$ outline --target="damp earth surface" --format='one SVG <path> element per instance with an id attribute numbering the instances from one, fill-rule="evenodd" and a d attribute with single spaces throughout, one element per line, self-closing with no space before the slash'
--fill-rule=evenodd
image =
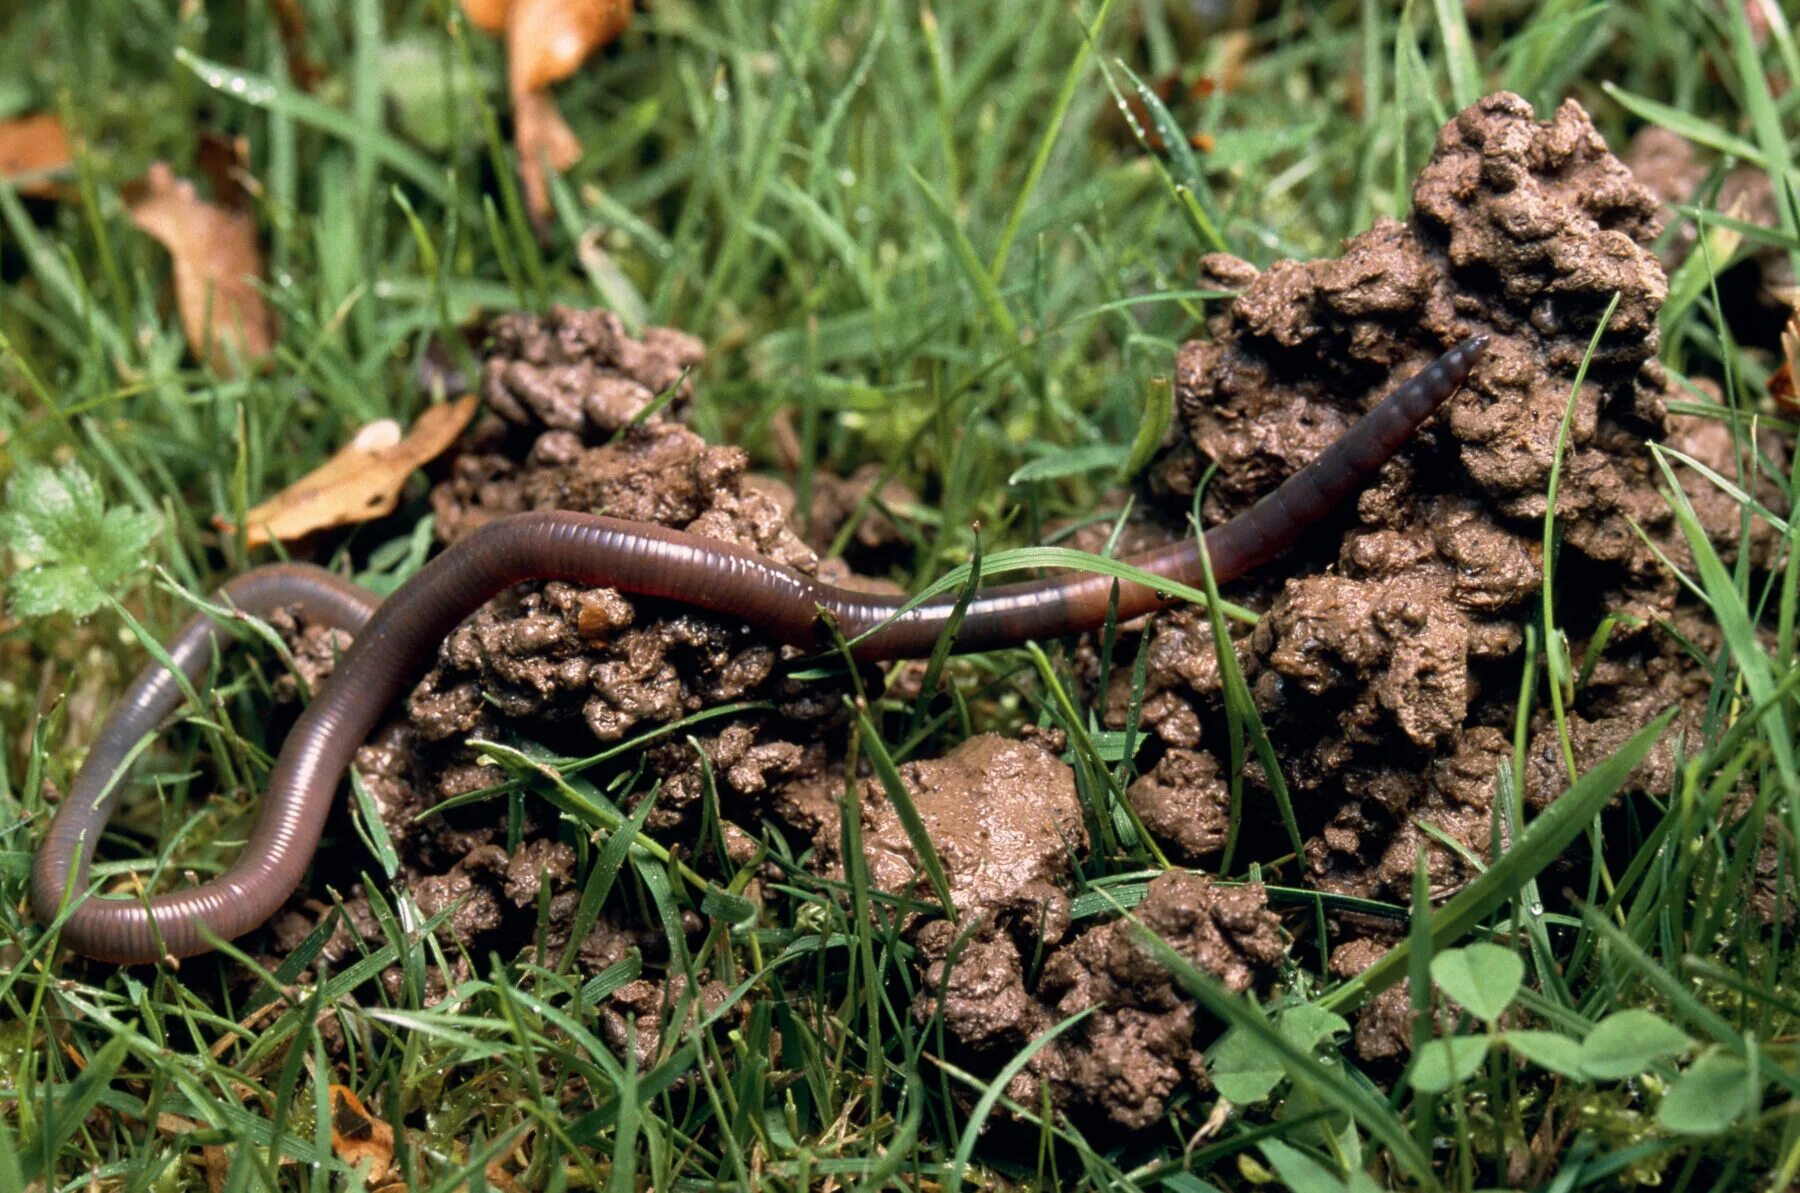
<path id="1" fill-rule="evenodd" d="M 1669 413 L 1676 389 L 1655 358 L 1667 276 L 1654 251 L 1666 199 L 1635 178 L 1572 100 L 1541 120 L 1520 97 L 1494 94 L 1443 127 L 1404 220 L 1382 220 L 1327 259 L 1256 266 L 1221 254 L 1198 262 L 1199 285 L 1232 291 L 1175 360 L 1178 419 L 1145 485 L 1152 516 L 1130 529 L 1146 545 L 1175 537 L 1196 499 L 1208 524 L 1236 515 L 1323 449 L 1391 388 L 1471 333 L 1492 338 L 1468 383 L 1352 503 L 1292 551 L 1225 593 L 1262 615 L 1231 642 L 1280 759 L 1296 813 L 1299 849 L 1273 815 L 1247 817 L 1230 869 L 1273 860 L 1283 885 L 1406 905 L 1421 851 L 1435 894 L 1454 892 L 1489 851 L 1499 770 L 1511 766 L 1513 719 L 1543 577 L 1545 504 L 1568 412 L 1556 506 L 1556 619 L 1584 676 L 1567 713 L 1575 766 L 1592 766 L 1665 708 L 1679 707 L 1676 729 L 1635 772 L 1631 789 L 1667 790 L 1677 734 L 1698 733 L 1709 681 L 1668 630 L 1708 647 L 1713 637 L 1659 557 L 1686 559 L 1647 444 L 1664 442 L 1729 477 L 1741 470 L 1722 422 Z M 897 774 L 932 841 L 957 916 L 945 919 L 890 790 L 865 764 L 848 770 L 851 678 L 796 678 L 797 651 L 771 646 L 728 618 L 567 583 L 533 583 L 493 600 L 448 637 L 429 672 L 356 760 L 398 858 L 397 882 L 427 915 L 443 911 L 451 980 L 470 976 L 467 958 L 527 948 L 595 972 L 638 951 L 644 975 L 609 996 L 602 1015 L 611 1043 L 652 1059 L 670 1013 L 703 1014 L 726 998 L 720 974 L 672 975 L 663 925 L 583 918 L 571 831 L 546 804 L 479 798 L 505 776 L 470 742 L 528 739 L 569 757 L 588 757 L 676 726 L 629 751 L 650 834 L 756 905 L 774 899 L 769 833 L 822 880 L 844 877 L 842 808 L 856 806 L 866 869 L 912 950 L 911 1016 L 942 1022 L 955 1061 L 990 1074 L 1058 1022 L 1090 1011 L 1018 1070 L 1006 1092 L 1137 1129 L 1155 1124 L 1172 1101 L 1207 1090 L 1204 1052 L 1219 1033 L 1141 941 L 1148 928 L 1231 991 L 1268 994 L 1291 956 L 1347 977 L 1373 963 L 1397 936 L 1394 923 L 1351 916 L 1278 915 L 1261 884 L 1209 876 L 1224 860 L 1234 796 L 1218 658 L 1205 614 L 1176 608 L 1122 629 L 1109 660 L 1092 639 L 1073 644 L 1070 663 L 1111 728 L 1126 728 L 1139 636 L 1149 640 L 1131 808 L 1176 868 L 1137 885 L 1129 908 L 1072 913 L 1079 875 L 1103 864 L 1059 731 L 984 734 L 900 764 Z M 438 538 L 450 544 L 496 516 L 539 508 L 575 509 L 659 524 L 745 547 L 832 583 L 897 590 L 820 552 L 832 533 L 878 475 L 819 479 L 809 519 L 784 481 L 755 473 L 743 449 L 706 443 L 681 421 L 704 350 L 692 336 L 653 327 L 634 338 L 611 313 L 559 310 L 498 318 L 486 334 L 479 385 L 486 407 L 430 493 Z M 1355 1019 L 1354 1049 L 1367 1061 L 1404 1057 L 1411 1031 L 1404 988 L 1388 991 Z M 1545 713 L 1529 724 L 1523 799 L 1540 810 L 1571 781 L 1556 729 Z M 352 886 L 323 957 L 336 964 L 381 930 L 366 891 Z M 1722 551 L 1738 542 L 1738 506 L 1687 471 L 1681 482 Z M 322 680 L 343 639 L 283 621 L 307 682 Z M 278 918 L 265 947 L 285 954 L 329 911 L 303 893 Z M 1238 779 L 1245 808 L 1272 807 L 1268 776 L 1252 763 Z M 852 540 L 858 562 L 882 559 L 881 520 Z M 709 924 L 691 912 L 680 926 L 697 945 Z M 891 682 L 917 689 L 918 667 L 898 665 Z M 1775 544 L 1752 536 L 1755 566 Z"/>

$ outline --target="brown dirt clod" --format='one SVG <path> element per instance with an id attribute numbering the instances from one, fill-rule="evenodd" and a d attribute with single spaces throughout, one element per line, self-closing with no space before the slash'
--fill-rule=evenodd
<path id="1" fill-rule="evenodd" d="M 985 733 L 969 739 L 941 758 L 903 764 L 899 772 L 942 866 L 960 918 L 986 917 L 1028 938 L 1058 941 L 1067 930 L 1072 859 L 1087 852 L 1087 835 L 1069 766 L 1035 745 Z M 861 784 L 864 853 L 873 885 L 887 893 L 933 897 L 912 843 L 880 784 L 870 778 Z M 836 818 L 815 840 L 823 859 L 836 858 Z"/>
<path id="2" fill-rule="evenodd" d="M 1306 830 L 1306 882 L 1327 890 L 1406 902 L 1417 851 L 1425 849 L 1434 888 L 1447 894 L 1473 875 L 1423 824 L 1485 856 L 1496 772 L 1506 763 L 1527 625 L 1541 600 L 1543 520 L 1563 414 L 1598 321 L 1616 292 L 1620 300 L 1573 403 L 1557 498 L 1557 624 L 1591 674 L 1569 711 L 1576 763 L 1593 766 L 1666 706 L 1683 706 L 1679 729 L 1695 740 L 1706 682 L 1658 621 L 1709 638 L 1683 610 L 1677 581 L 1651 548 L 1687 560 L 1646 443 L 1666 441 L 1728 476 L 1740 474 L 1724 424 L 1667 412 L 1678 392 L 1655 357 L 1667 280 L 1651 248 L 1661 224 L 1657 198 L 1635 180 L 1573 100 L 1540 122 L 1524 99 L 1503 92 L 1479 101 L 1447 123 L 1414 186 L 1409 220 L 1384 220 L 1346 243 L 1341 257 L 1256 268 L 1231 256 L 1203 259 L 1200 284 L 1240 290 L 1179 353 L 1176 392 L 1184 436 L 1156 467 L 1152 487 L 1185 509 L 1208 458 L 1220 466 L 1203 497 L 1209 523 L 1232 517 L 1317 454 L 1396 383 L 1469 333 L 1487 332 L 1491 344 L 1464 387 L 1338 520 L 1341 533 L 1318 533 L 1249 584 L 1272 598 L 1259 625 L 1236 644 Z M 1131 797 L 1149 827 L 1189 861 L 1215 855 L 1225 839 L 1222 700 L 1206 620 L 1179 610 L 1154 619 L 1143 723 L 1157 745 Z M 1553 724 L 1541 713 L 1530 726 L 1526 798 L 1541 807 L 1570 781 Z M 1677 470 L 1705 526 L 1730 559 L 1738 533 L 1738 503 L 1690 471 Z M 1665 742 L 1630 780 L 1634 789 L 1665 790 L 1674 756 Z M 1117 666 L 1106 704 L 1111 723 L 1123 724 L 1128 678 Z M 1609 614 L 1622 615 L 1597 659 L 1583 657 L 1592 634 Z M 1250 770 L 1245 801 L 1269 798 L 1259 770 Z M 1379 1053 L 1392 1033 L 1366 1031 L 1358 1041 Z M 1753 563 L 1773 549 L 1765 529 L 1752 538 Z"/>

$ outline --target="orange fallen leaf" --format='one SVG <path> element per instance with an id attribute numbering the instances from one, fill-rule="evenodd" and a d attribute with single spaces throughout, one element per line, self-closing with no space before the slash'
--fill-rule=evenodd
<path id="1" fill-rule="evenodd" d="M 54 195 L 58 188 L 54 182 L 38 176 L 71 166 L 72 158 L 66 132 L 59 118 L 48 112 L 0 122 L 0 177 L 7 180 L 28 179 L 17 186 L 23 194 L 37 196 Z"/>
<path id="2" fill-rule="evenodd" d="M 321 529 L 363 522 L 385 515 L 395 509 L 401 489 L 413 471 L 446 451 L 474 415 L 479 397 L 471 395 L 426 409 L 403 438 L 399 424 L 391 419 L 370 423 L 322 466 L 246 513 L 248 546 L 255 547 L 274 541 L 289 541 Z M 215 518 L 215 525 L 229 533 L 236 529 L 222 518 Z"/>
<path id="3" fill-rule="evenodd" d="M 550 210 L 546 168 L 560 173 L 569 169 L 579 160 L 582 150 L 579 140 L 563 119 L 548 91 L 527 91 L 514 96 L 514 136 L 519 155 L 521 181 L 527 210 L 533 220 L 541 224 Z"/>
<path id="4" fill-rule="evenodd" d="M 500 33 L 505 29 L 509 0 L 462 0 L 461 6 L 466 16 L 477 28 L 489 33 Z"/>
<path id="5" fill-rule="evenodd" d="M 392 1126 L 371 1114 L 351 1088 L 333 1083 L 329 1088 L 332 1104 L 332 1138 L 334 1154 L 353 1169 L 368 1159 L 369 1167 L 365 1173 L 365 1182 L 372 1185 L 381 1181 L 392 1167 L 394 1152 L 394 1135 Z"/>
<path id="6" fill-rule="evenodd" d="M 592 52 L 620 35 L 630 23 L 631 0 L 511 0 L 507 13 L 509 84 L 515 93 L 541 90 L 570 76 Z"/>
<path id="7" fill-rule="evenodd" d="M 1783 412 L 1790 415 L 1800 414 L 1800 388 L 1795 384 L 1800 377 L 1800 310 L 1795 310 L 1780 336 L 1783 360 L 1769 379 L 1768 388 L 1770 395 Z"/>
<path id="8" fill-rule="evenodd" d="M 581 154 L 580 142 L 562 119 L 547 88 L 568 76 L 596 49 L 615 39 L 630 24 L 632 0 L 462 0 L 463 11 L 475 26 L 494 33 L 505 29 L 508 45 L 508 74 L 515 115 L 515 136 L 527 209 L 533 220 L 540 223 L 550 214 L 546 167 L 560 172 L 571 167 Z"/>
<path id="9" fill-rule="evenodd" d="M 232 373 L 235 361 L 251 362 L 269 354 L 273 341 L 272 318 L 252 281 L 263 275 L 253 216 L 248 213 L 227 210 L 199 198 L 190 182 L 176 178 L 165 162 L 154 162 L 143 184 L 143 193 L 128 207 L 134 223 L 166 246 L 173 262 L 177 305 L 190 349 L 223 376 Z"/>

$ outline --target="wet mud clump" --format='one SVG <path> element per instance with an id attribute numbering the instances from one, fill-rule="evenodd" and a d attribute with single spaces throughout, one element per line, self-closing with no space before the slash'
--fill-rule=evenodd
<path id="1" fill-rule="evenodd" d="M 1119 919 L 1093 928 L 1050 955 L 1038 990 L 1053 1022 L 1092 1009 L 1090 1017 L 1034 1056 L 1031 1073 L 1076 1104 L 1096 1107 L 1127 1128 L 1147 1128 L 1161 1116 L 1168 1100 L 1185 1078 L 1198 1083 L 1206 1072 L 1198 1046 L 1217 1035 L 1217 1025 L 1202 1021 L 1197 1004 L 1144 942 L 1141 934 L 1151 932 L 1234 994 L 1268 983 L 1285 952 L 1286 941 L 1259 883 L 1227 888 L 1202 875 L 1176 870 L 1153 879 L 1134 914 L 1140 926 Z"/>
<path id="2" fill-rule="evenodd" d="M 902 764 L 899 776 L 930 839 L 959 918 L 981 917 L 1015 934 L 1027 948 L 1037 939 L 1060 941 L 1069 926 L 1069 896 L 1076 860 L 1087 853 L 1088 837 L 1070 768 L 1040 745 L 985 734 L 968 739 L 941 758 Z M 860 781 L 862 846 L 870 880 L 879 889 L 893 895 L 935 900 L 935 894 L 900 816 L 880 782 L 872 778 Z M 814 838 L 820 860 L 842 874 L 837 817 L 826 813 Z"/>
<path id="3" fill-rule="evenodd" d="M 955 919 L 913 914 L 905 928 L 916 950 L 920 981 L 911 1012 L 923 1026 L 940 1019 L 957 1052 L 978 1068 L 997 1067 L 1063 1019 L 1088 1011 L 1081 1023 L 1042 1048 L 1008 1086 L 1009 1096 L 1035 1106 L 1045 1090 L 1064 1108 L 1094 1112 L 1133 1129 L 1154 1124 L 1177 1089 L 1205 1073 L 1200 1049 L 1217 1033 L 1136 934 L 1147 928 L 1234 992 L 1267 985 L 1285 951 L 1285 938 L 1259 884 L 1225 887 L 1202 875 L 1173 870 L 1151 881 L 1134 913 L 1143 928 L 1116 919 L 1077 932 L 1072 925 L 1069 889 L 1089 843 L 1072 772 L 1054 753 L 1065 741 L 1016 741 L 990 734 L 971 738 L 940 759 L 906 764 L 898 772 L 943 868 Z M 935 898 L 913 844 L 880 782 L 859 781 L 864 857 L 873 886 L 887 895 L 925 902 Z M 807 788 L 818 854 L 840 876 L 840 825 L 824 791 Z"/>
<path id="4" fill-rule="evenodd" d="M 1269 601 L 1259 625 L 1236 642 L 1237 655 L 1276 744 L 1305 832 L 1306 882 L 1324 890 L 1406 903 L 1417 851 L 1426 850 L 1434 893 L 1448 894 L 1474 876 L 1443 835 L 1480 857 L 1489 853 L 1496 772 L 1510 764 L 1512 723 L 1525 656 L 1524 631 L 1542 601 L 1543 521 L 1565 408 L 1602 313 L 1620 296 L 1571 408 L 1557 499 L 1556 618 L 1587 678 L 1576 692 L 1568 724 L 1578 766 L 1592 766 L 1669 705 L 1682 706 L 1676 730 L 1697 741 L 1707 681 L 1661 623 L 1706 647 L 1710 634 L 1683 606 L 1676 579 L 1655 553 L 1687 560 L 1647 443 L 1666 442 L 1728 476 L 1740 475 L 1723 422 L 1668 413 L 1678 392 L 1655 358 L 1667 279 L 1652 249 L 1662 224 L 1657 198 L 1635 180 L 1572 100 L 1542 122 L 1519 96 L 1494 94 L 1448 123 L 1414 186 L 1409 219 L 1380 221 L 1331 260 L 1278 263 L 1264 271 L 1226 255 L 1203 259 L 1200 285 L 1239 290 L 1179 354 L 1176 383 L 1183 439 L 1158 465 L 1153 485 L 1179 510 L 1191 500 L 1208 460 L 1220 466 L 1201 497 L 1209 524 L 1229 519 L 1315 456 L 1393 386 L 1468 334 L 1488 333 L 1491 344 L 1464 387 L 1340 517 L 1246 587 Z M 1212 861 L 1222 843 L 1227 803 L 1218 672 L 1206 619 L 1184 609 L 1154 619 L 1144 721 L 1161 749 L 1130 793 L 1145 821 L 1183 858 Z M 1530 726 L 1525 798 L 1540 808 L 1570 782 L 1554 725 L 1544 712 Z M 1737 505 L 1691 473 L 1681 478 L 1709 534 L 1730 558 L 1739 532 Z M 1666 791 L 1674 758 L 1667 737 L 1631 779 L 1637 790 Z M 1115 667 L 1108 717 L 1123 723 L 1128 682 Z M 1764 562 L 1774 545 L 1766 534 L 1752 539 L 1753 563 Z M 1252 772 L 1246 800 L 1269 798 L 1260 771 Z M 1373 958 L 1345 955 L 1333 968 L 1350 974 Z M 1610 631 L 1591 659 L 1586 648 L 1604 621 Z"/>
<path id="5" fill-rule="evenodd" d="M 1120 918 L 1080 932 L 1053 948 L 1069 929 L 1066 918 L 1039 938 L 1023 940 L 1000 921 L 984 918 L 962 926 L 943 919 L 932 920 L 918 932 L 915 943 L 922 968 L 922 988 L 912 1010 L 922 1025 L 940 1017 L 959 1050 L 989 1068 L 1003 1062 L 1061 1021 L 1085 1013 L 1085 1019 L 1037 1051 L 1007 1087 L 1008 1095 L 1026 1106 L 1037 1105 L 1046 1089 L 1063 1108 L 1096 1112 L 1127 1128 L 1147 1128 L 1161 1117 L 1171 1096 L 1185 1083 L 1198 1083 L 1206 1073 L 1201 1049 L 1218 1031 L 1198 1014 L 1198 1007 L 1141 937 L 1146 930 L 1163 939 L 1187 960 L 1237 994 L 1268 983 L 1287 945 L 1260 885 L 1223 887 L 1206 876 L 1174 869 L 1151 881 L 1132 923 Z"/>

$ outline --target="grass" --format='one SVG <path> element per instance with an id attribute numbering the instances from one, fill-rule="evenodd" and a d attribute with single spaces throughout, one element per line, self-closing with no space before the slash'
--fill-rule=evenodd
<path id="1" fill-rule="evenodd" d="M 1747 904 L 1758 874 L 1789 910 L 1800 870 L 1794 645 L 1800 553 L 1763 575 L 1714 551 L 1671 484 L 1693 561 L 1684 579 L 1717 630 L 1708 740 L 1684 743 L 1676 785 L 1599 819 L 1655 724 L 1529 824 L 1509 805 L 1511 852 L 1443 906 L 1360 905 L 1273 883 L 1277 902 L 1411 921 L 1407 944 L 1348 982 L 1298 954 L 1266 1007 L 1227 994 L 1175 955 L 1168 962 L 1274 1097 L 1205 1132 L 1211 1095 L 1179 1097 L 1160 1127 L 1133 1138 L 1009 1099 L 1001 1065 L 977 1074 L 947 1060 L 942 1024 L 916 1024 L 907 912 L 854 864 L 840 883 L 809 874 L 797 843 L 767 835 L 769 910 L 759 915 L 721 849 L 677 855 L 642 831 L 651 801 L 624 812 L 636 776 L 612 756 L 570 762 L 495 743 L 501 816 L 548 799 L 577 830 L 581 912 L 661 927 L 676 969 L 717 978 L 727 998 L 668 1007 L 646 1068 L 604 1034 L 597 1008 L 645 968 L 638 955 L 586 975 L 565 955 L 448 957 L 416 906 L 376 899 L 386 943 L 308 987 L 293 984 L 324 944 L 317 932 L 271 973 L 244 957 L 127 974 L 67 963 L 23 913 L 24 871 L 47 805 L 143 649 L 120 614 L 165 634 L 212 579 L 252 562 L 241 541 L 208 529 L 313 466 L 369 418 L 417 412 L 413 370 L 428 340 L 477 312 L 571 302 L 685 328 L 712 346 L 692 425 L 770 462 L 776 412 L 793 413 L 803 510 L 810 471 L 878 462 L 937 503 L 895 511 L 915 545 L 902 578 L 949 591 L 1055 557 L 1007 550 L 1062 516 L 1092 517 L 1169 399 L 1158 381 L 1212 297 L 1186 284 L 1196 254 L 1222 246 L 1256 262 L 1322 255 L 1381 215 L 1400 215 L 1438 124 L 1471 98 L 1504 85 L 1547 112 L 1567 94 L 1582 99 L 1616 148 L 1648 120 L 1768 172 L 1779 226 L 1760 230 L 1696 206 L 1683 216 L 1733 259 L 1769 245 L 1800 265 L 1800 57 L 1788 25 L 1756 32 L 1738 3 L 1546 1 L 1518 18 L 1469 18 L 1457 2 L 1276 4 L 1244 41 L 1196 35 L 1182 3 L 952 4 L 660 0 L 558 94 L 587 151 L 558 188 L 546 236 L 528 232 L 503 139 L 502 52 L 436 1 L 309 5 L 304 47 L 326 76 L 310 96 L 289 84 L 273 7 L 95 1 L 16 12 L 0 45 L 0 116 L 51 107 L 81 134 L 75 202 L 45 205 L 0 188 L 0 465 L 73 460 L 162 530 L 116 612 L 0 624 L 0 1188 L 364 1188 L 333 1138 L 335 1082 L 404 1131 L 393 1162 L 409 1187 L 449 1191 L 507 1176 L 525 1188 L 1022 1184 L 1204 1189 L 1275 1179 L 1305 1189 L 1499 1187 L 1521 1151 L 1562 1191 L 1658 1180 L 1667 1188 L 1784 1187 L 1800 1173 L 1791 931 Z M 119 189 L 159 158 L 192 175 L 199 129 L 246 137 L 281 335 L 276 369 L 228 380 L 193 364 L 167 301 L 166 259 L 124 216 Z M 1062 653 L 1036 649 L 944 663 L 963 694 L 949 714 L 871 699 L 852 743 L 892 792 L 894 763 L 944 752 L 972 727 L 1027 720 L 1068 730 L 1081 796 L 1111 848 L 1083 862 L 1077 921 L 1129 913 L 1162 863 L 1122 807 L 1133 729 L 1104 732 Z M 189 869 L 217 867 L 245 800 L 185 801 L 188 782 L 221 766 L 249 791 L 277 745 L 261 727 L 278 661 L 223 666 L 205 687 L 204 731 L 171 733 L 125 826 Z M 1486 964 L 1471 937 L 1518 950 L 1526 976 L 1486 1021 L 1437 1009 L 1420 1032 L 1454 1037 L 1441 1075 L 1364 1071 L 1327 1018 L 1411 974 L 1414 999 Z M 1748 449 L 1770 357 L 1739 346 L 1716 285 L 1731 259 L 1696 253 L 1663 316 L 1663 358 L 1680 375 L 1722 378 L 1747 467 L 1792 495 L 1793 477 Z M 1117 101 L 1169 72 L 1227 74 L 1241 81 L 1155 124 L 1215 135 L 1213 152 L 1149 157 L 1133 145 Z M 1548 598 L 1522 678 L 1515 765 L 1500 786 L 1520 802 L 1530 708 L 1578 687 Z M 347 537 L 344 554 L 384 584 L 419 563 L 416 488 L 395 518 Z M 1605 858 L 1583 903 L 1545 908 L 1535 878 L 1576 837 L 1605 825 Z M 1607 1016 L 1646 1011 L 1683 1042 L 1645 1056 L 1620 1055 Z M 1235 759 L 1271 749 L 1239 677 L 1231 704 Z M 426 991 L 460 959 L 470 974 L 440 1000 Z M 708 925 L 691 949 L 682 912 Z"/>

